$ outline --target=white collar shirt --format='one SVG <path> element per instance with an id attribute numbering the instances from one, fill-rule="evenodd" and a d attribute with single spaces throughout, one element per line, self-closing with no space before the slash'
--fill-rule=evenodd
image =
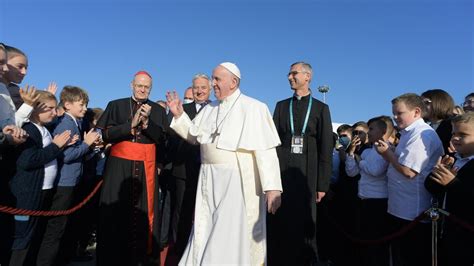
<path id="1" fill-rule="evenodd" d="M 422 119 L 418 119 L 401 132 L 400 141 L 395 150 L 395 154 L 398 159 L 398 163 L 415 171 L 418 173 L 414 178 L 409 178 L 400 173 L 391 164 L 388 168 L 387 174 L 388 180 L 388 213 L 404 220 L 413 220 L 424 211 L 430 207 L 431 203 L 431 194 L 424 188 L 424 181 L 436 164 L 439 157 L 444 154 L 442 143 L 436 132 L 427 124 Z"/>

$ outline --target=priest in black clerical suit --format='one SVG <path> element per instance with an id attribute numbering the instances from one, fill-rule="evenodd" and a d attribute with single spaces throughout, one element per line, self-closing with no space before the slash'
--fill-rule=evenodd
<path id="1" fill-rule="evenodd" d="M 168 154 L 172 163 L 172 168 L 171 173 L 174 180 L 174 186 L 172 190 L 172 196 L 171 207 L 172 211 L 171 226 L 171 234 L 175 243 L 173 251 L 176 257 L 181 257 L 187 244 L 192 227 L 194 212 L 197 184 L 201 162 L 200 157 L 200 146 L 190 144 L 172 132 L 168 144 Z M 204 74 L 198 74 L 193 77 L 192 83 L 192 87 L 194 102 L 182 105 L 184 110 L 191 120 L 195 117 L 200 110 L 209 102 L 210 86 L 210 80 L 208 76 Z"/>
<path id="2" fill-rule="evenodd" d="M 316 206 L 328 190 L 332 167 L 332 158 L 333 142 L 332 125 L 328 106 L 320 101 L 313 98 L 309 86 L 312 75 L 312 70 L 310 64 L 299 62 L 292 65 L 288 78 L 291 86 L 295 92 L 294 96 L 277 103 L 274 113 L 274 120 L 282 145 L 276 148 L 280 164 L 283 189 L 282 198 L 282 205 L 275 215 L 267 214 L 267 229 L 268 265 L 314 265 L 318 260 L 316 240 Z"/>
<path id="3" fill-rule="evenodd" d="M 133 97 L 119 99 L 110 102 L 98 122 L 97 127 L 102 129 L 102 135 L 105 142 L 113 144 L 104 171 L 104 180 L 100 197 L 100 211 L 98 228 L 97 251 L 97 265 L 160 265 L 159 237 L 158 186 L 158 178 L 157 169 L 164 160 L 164 149 L 165 133 L 168 127 L 166 112 L 164 108 L 148 99 L 152 84 L 152 78 L 146 71 L 137 72 L 132 83 Z"/>

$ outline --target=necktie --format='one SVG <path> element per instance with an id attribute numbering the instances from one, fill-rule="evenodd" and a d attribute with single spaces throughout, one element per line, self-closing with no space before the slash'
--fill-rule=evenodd
<path id="1" fill-rule="evenodd" d="M 198 113 L 205 107 L 206 104 L 207 106 L 207 102 L 205 102 L 207 101 L 203 102 L 199 104 L 198 103 L 199 107 L 197 114 Z"/>

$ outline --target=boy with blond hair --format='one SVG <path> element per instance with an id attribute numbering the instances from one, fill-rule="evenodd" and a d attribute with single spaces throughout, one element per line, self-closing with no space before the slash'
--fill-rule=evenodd
<path id="1" fill-rule="evenodd" d="M 423 186 L 424 181 L 432 170 L 438 158 L 444 154 L 442 144 L 436 132 L 422 119 L 424 104 L 421 97 L 411 92 L 397 97 L 392 100 L 392 111 L 401 135 L 399 142 L 394 152 L 386 142 L 377 142 L 377 150 L 390 164 L 387 171 L 388 189 L 388 212 L 393 224 L 393 230 L 397 231 L 408 224 L 431 206 L 431 195 Z M 430 241 L 430 226 L 425 223 L 421 223 L 408 233 L 396 239 L 391 243 L 392 251 L 393 265 L 429 265 L 431 260 Z"/>
<path id="2" fill-rule="evenodd" d="M 73 144 L 67 147 L 63 152 L 58 163 L 58 174 L 55 183 L 55 188 L 51 210 L 65 210 L 71 207 L 74 197 L 74 193 L 75 187 L 82 175 L 83 157 L 89 152 L 90 148 L 98 138 L 98 133 L 92 130 L 86 133 L 81 130 L 81 121 L 86 111 L 89 98 L 86 91 L 78 87 L 72 86 L 65 86 L 60 95 L 60 100 L 64 105 L 65 113 L 54 130 L 53 135 L 60 134 L 65 131 L 70 131 L 72 136 L 77 136 L 77 141 Z M 60 245 L 61 240 L 67 223 L 68 216 L 60 216 L 56 217 L 51 217 L 48 221 L 39 251 L 37 261 L 37 265 L 53 265 L 56 259 Z"/>

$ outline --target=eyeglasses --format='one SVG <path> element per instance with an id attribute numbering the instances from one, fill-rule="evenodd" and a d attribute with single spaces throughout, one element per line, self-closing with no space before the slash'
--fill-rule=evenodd
<path id="1" fill-rule="evenodd" d="M 138 89 L 142 89 L 149 90 L 151 89 L 151 87 L 146 85 L 140 84 L 134 84 L 134 87 Z"/>
<path id="2" fill-rule="evenodd" d="M 463 106 L 466 106 L 474 104 L 474 100 L 473 99 L 469 99 L 469 100 L 464 101 Z"/>
<path id="3" fill-rule="evenodd" d="M 294 76 L 298 74 L 299 73 L 307 73 L 307 71 L 292 71 L 288 73 L 288 76 Z"/>

